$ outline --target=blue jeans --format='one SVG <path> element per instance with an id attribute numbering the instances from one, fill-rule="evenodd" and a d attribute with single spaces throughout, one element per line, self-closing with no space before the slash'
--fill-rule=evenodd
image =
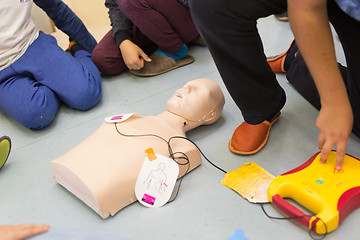
<path id="1" fill-rule="evenodd" d="M 35 40 L 21 57 L 11 65 L 0 72 L 0 109 L 20 123 L 28 128 L 35 129 L 40 129 L 50 124 L 53 120 L 59 108 L 61 101 L 70 107 L 83 111 L 93 107 L 98 103 L 101 97 L 101 78 L 98 70 L 91 59 L 91 54 L 84 50 L 77 51 L 73 57 L 65 52 L 58 46 L 55 38 L 40 31 L 39 37 Z"/>

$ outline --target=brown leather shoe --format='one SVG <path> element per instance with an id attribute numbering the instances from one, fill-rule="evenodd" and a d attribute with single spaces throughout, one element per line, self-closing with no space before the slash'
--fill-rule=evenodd
<path id="1" fill-rule="evenodd" d="M 265 120 L 261 124 L 253 125 L 249 124 L 244 121 L 241 125 L 236 128 L 231 139 L 229 143 L 229 149 L 233 152 L 237 154 L 244 155 L 250 155 L 255 153 L 261 150 L 265 145 L 269 136 L 269 133 L 272 125 L 277 121 L 280 116 L 280 111 L 272 120 L 271 122 Z"/>
<path id="2" fill-rule="evenodd" d="M 130 70 L 131 73 L 135 75 L 145 77 L 149 77 L 159 75 L 174 69 L 187 65 L 195 61 L 194 57 L 193 57 L 189 55 L 184 58 L 177 61 L 169 57 L 165 57 L 159 56 L 156 52 L 149 57 L 153 60 L 150 62 L 144 62 L 144 66 L 142 69 L 138 70 Z"/>
<path id="3" fill-rule="evenodd" d="M 283 53 L 279 55 L 266 58 L 269 65 L 273 72 L 278 73 L 285 73 L 286 71 L 284 68 L 285 59 L 287 55 L 295 40 L 293 40 L 290 45 L 288 49 Z"/>

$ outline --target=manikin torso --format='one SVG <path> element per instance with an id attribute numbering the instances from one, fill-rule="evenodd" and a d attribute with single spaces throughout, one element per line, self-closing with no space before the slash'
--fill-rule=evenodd
<path id="1" fill-rule="evenodd" d="M 149 148 L 153 148 L 154 153 L 169 157 L 169 152 L 167 143 L 159 138 L 153 136 L 131 137 L 122 136 L 116 130 L 114 123 L 103 123 L 96 131 L 77 146 L 51 163 L 51 170 L 54 177 L 58 182 L 83 201 L 104 218 L 113 215 L 121 209 L 137 200 L 135 196 L 135 185 L 137 177 L 146 156 L 144 151 Z M 138 135 L 151 134 L 160 136 L 168 141 L 170 137 L 177 136 L 181 136 L 185 137 L 186 128 L 182 119 L 167 112 L 154 116 L 150 116 L 144 117 L 134 116 L 121 123 L 117 123 L 117 128 L 121 133 L 129 135 Z M 201 157 L 199 152 L 195 146 L 188 141 L 181 139 L 173 139 L 171 142 L 173 152 L 183 152 L 188 156 L 190 163 L 190 171 L 201 164 Z M 184 175 L 188 166 L 179 166 L 180 170 L 179 177 Z"/>

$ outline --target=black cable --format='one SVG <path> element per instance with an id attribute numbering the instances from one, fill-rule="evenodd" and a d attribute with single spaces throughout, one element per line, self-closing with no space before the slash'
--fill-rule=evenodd
<path id="1" fill-rule="evenodd" d="M 226 174 L 227 172 L 210 161 L 201 150 L 193 141 L 185 137 L 179 136 L 173 136 L 175 137 L 171 137 L 169 140 L 177 138 L 186 140 L 193 144 L 199 151 L 204 158 L 213 166 L 219 170 L 225 173 Z"/>
<path id="2" fill-rule="evenodd" d="M 176 191 L 173 192 L 175 192 L 174 197 L 170 200 L 167 202 L 169 203 L 175 200 L 178 195 L 183 178 L 188 172 L 190 168 L 190 161 L 188 157 L 185 153 L 181 152 L 176 152 L 174 153 L 171 146 L 171 140 L 176 139 L 181 139 L 186 140 L 193 144 L 199 151 L 204 158 L 213 166 L 219 170 L 225 173 L 227 173 L 227 172 L 210 161 L 196 144 L 191 140 L 185 137 L 181 136 L 176 136 L 170 137 L 168 141 L 164 138 L 158 135 L 154 134 L 126 134 L 122 133 L 118 130 L 117 123 L 115 123 L 115 128 L 118 133 L 119 134 L 125 137 L 155 137 L 160 139 L 167 143 L 168 147 L 169 155 L 178 165 L 182 165 L 182 166 L 186 165 L 188 166 L 183 176 L 182 176 L 178 179 L 179 181 L 178 187 Z M 182 163 L 177 160 L 186 160 L 184 161 L 186 162 Z M 175 154 L 180 154 L 181 156 L 176 157 Z"/>
<path id="3" fill-rule="evenodd" d="M 312 239 L 316 240 L 320 240 L 325 238 L 328 232 L 327 226 L 325 222 L 320 218 L 314 215 L 307 215 L 305 214 L 300 216 L 288 217 L 278 217 L 270 216 L 266 211 L 264 207 L 264 203 L 260 203 L 260 205 L 264 213 L 268 218 L 278 220 L 290 220 L 297 219 L 305 217 L 314 217 L 323 223 L 323 224 L 325 228 L 325 233 L 323 234 L 318 234 L 315 232 L 314 234 L 313 232 L 314 229 L 312 228 L 309 229 L 309 234 Z M 320 237 L 314 237 L 317 235 L 314 235 L 316 234 Z"/>
<path id="4" fill-rule="evenodd" d="M 176 139 L 183 139 L 188 141 L 194 145 L 205 159 L 214 167 L 226 174 L 228 172 L 223 169 L 219 167 L 209 160 L 197 145 L 191 140 L 185 137 L 181 136 L 174 136 L 167 140 L 160 136 L 153 134 L 141 134 L 137 135 L 129 134 L 124 134 L 119 131 L 117 127 L 117 123 L 115 123 L 115 127 L 117 132 L 121 135 L 127 137 L 155 137 L 160 139 L 167 143 L 168 147 L 169 155 L 178 165 L 189 165 L 183 176 L 178 179 L 179 181 L 178 187 L 175 193 L 175 196 L 167 202 L 169 203 L 175 200 L 178 195 L 183 178 L 188 172 L 190 168 L 190 162 L 188 157 L 185 153 L 181 152 L 173 152 L 170 144 L 171 140 Z M 326 223 L 320 218 L 314 215 L 306 215 L 291 217 L 277 217 L 271 216 L 266 212 L 264 208 L 263 203 L 259 203 L 264 213 L 268 218 L 278 220 L 288 220 L 297 219 L 309 216 L 311 217 L 315 217 L 322 222 L 325 228 L 325 233 L 321 234 L 313 233 L 313 228 L 309 229 L 309 234 L 312 239 L 317 240 L 321 240 L 325 238 L 328 232 Z M 186 163 L 180 163 L 177 159 L 184 159 Z M 175 157 L 176 154 L 180 154 L 183 155 L 179 157 Z M 316 238 L 314 234 L 321 236 L 318 238 Z"/>

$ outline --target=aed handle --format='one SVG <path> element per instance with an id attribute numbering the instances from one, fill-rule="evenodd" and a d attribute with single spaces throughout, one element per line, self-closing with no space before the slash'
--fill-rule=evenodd
<path id="1" fill-rule="evenodd" d="M 272 198 L 272 202 L 276 207 L 290 218 L 308 228 L 310 228 L 310 222 L 313 217 L 308 215 L 304 213 L 296 207 L 282 198 L 279 194 L 275 194 Z M 316 220 L 312 222 L 312 226 L 311 229 L 315 231 L 316 229 L 316 223 L 318 220 L 317 218 Z"/>

